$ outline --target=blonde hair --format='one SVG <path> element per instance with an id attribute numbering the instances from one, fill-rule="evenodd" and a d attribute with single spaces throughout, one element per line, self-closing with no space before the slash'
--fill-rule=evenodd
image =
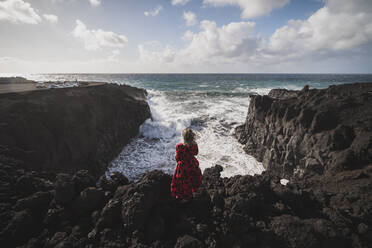
<path id="1" fill-rule="evenodd" d="M 195 144 L 196 143 L 195 140 L 195 133 L 191 130 L 193 129 L 187 128 L 182 131 L 182 135 L 184 142 L 187 146 L 191 146 Z"/>

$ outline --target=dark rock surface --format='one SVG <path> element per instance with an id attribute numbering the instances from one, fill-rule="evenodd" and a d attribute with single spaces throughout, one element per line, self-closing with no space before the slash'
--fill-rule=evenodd
<path id="1" fill-rule="evenodd" d="M 280 183 L 281 175 L 275 168 L 282 166 L 273 162 L 262 175 L 221 178 L 222 167 L 217 165 L 204 171 L 202 185 L 191 201 L 183 203 L 171 197 L 170 192 L 171 176 L 159 171 L 145 173 L 137 182 L 130 181 L 123 175 L 117 173 L 108 178 L 102 177 L 96 182 L 87 170 L 79 171 L 74 174 L 37 171 L 31 171 L 8 150 L 0 146 L 0 220 L 0 244 L 5 247 L 145 247 L 167 248 L 196 247 L 214 248 L 237 247 L 278 248 L 317 247 L 364 248 L 371 247 L 372 241 L 372 163 L 358 162 L 357 167 L 350 161 L 344 166 L 340 166 L 335 162 L 320 173 L 306 173 L 301 177 L 292 177 L 289 183 L 285 186 Z M 357 123 L 349 123 L 353 129 L 355 137 L 350 146 L 357 152 L 357 144 L 364 145 L 363 137 L 370 137 L 367 132 L 370 119 L 364 101 L 355 106 L 354 112 L 350 109 L 345 113 L 352 113 L 360 117 L 354 119 Z M 286 106 L 279 101 L 295 101 L 290 95 L 310 93 L 314 90 L 305 90 L 300 93 L 273 91 L 271 95 L 276 94 L 277 98 L 267 97 L 256 97 L 254 110 L 261 109 L 254 116 L 257 122 L 268 118 L 266 112 L 273 108 L 272 101 L 278 101 L 277 106 Z M 338 87 L 347 94 L 354 94 L 351 88 L 356 87 L 365 90 L 365 85 Z M 321 102 L 324 98 L 323 93 L 318 93 L 310 99 L 321 97 L 316 101 Z M 324 152 L 333 151 L 334 143 L 329 143 Z M 290 126 L 295 133 L 299 126 L 292 127 L 284 119 L 282 124 Z M 327 135 L 334 129 L 328 129 L 319 132 Z M 297 162 L 293 157 L 287 157 L 286 161 Z M 337 121 L 344 120 L 338 116 Z M 365 114 L 359 116 L 359 111 Z M 359 136 L 363 130 L 364 136 Z"/>
<path id="2" fill-rule="evenodd" d="M 37 82 L 30 80 L 25 79 L 27 78 L 19 77 L 0 77 L 0 85 L 3 84 L 22 84 L 35 83 Z"/>
<path id="3" fill-rule="evenodd" d="M 23 161 L 25 166 L 29 169 L 41 171 L 66 172 L 72 173 L 82 169 L 88 170 L 93 176 L 98 176 L 105 172 L 107 165 L 138 132 L 139 127 L 150 115 L 149 107 L 146 101 L 146 91 L 128 86 L 122 86 L 110 84 L 95 84 L 90 86 L 67 88 L 35 90 L 23 92 L 0 93 L 0 146 L 6 147 L 11 154 L 19 160 Z M 14 79 L 17 83 L 20 79 Z"/>
<path id="4" fill-rule="evenodd" d="M 280 183 L 280 178 L 265 172 L 261 175 L 220 178 L 221 167 L 217 166 L 205 170 L 202 186 L 191 201 L 183 203 L 170 196 L 170 184 L 171 176 L 159 171 L 153 171 L 143 175 L 138 182 L 123 180 L 117 181 L 118 173 L 105 182 L 116 187 L 103 188 L 102 178 L 93 186 L 87 183 L 84 189 L 71 178 L 78 178 L 83 182 L 90 182 L 91 176 L 85 171 L 79 171 L 68 180 L 67 174 L 47 175 L 40 172 L 25 171 L 15 162 L 0 160 L 0 210 L 0 243 L 5 247 L 173 247 L 297 247 L 370 247 L 372 240 L 372 166 L 340 173 L 335 177 L 292 181 L 285 186 Z M 16 186 L 17 180 L 21 175 L 31 178 L 32 191 L 26 193 Z M 61 202 L 57 193 L 62 184 L 69 189 Z"/>
<path id="5" fill-rule="evenodd" d="M 314 174 L 337 173 L 341 171 L 362 168 L 372 163 L 372 83 L 357 83 L 334 86 L 325 89 L 305 89 L 301 91 L 293 91 L 277 89 L 271 91 L 268 96 L 252 96 L 246 121 L 244 125 L 237 128 L 237 138 L 244 146 L 246 152 L 263 162 L 264 167 L 272 173 L 288 179 L 294 175 L 300 177 Z"/>

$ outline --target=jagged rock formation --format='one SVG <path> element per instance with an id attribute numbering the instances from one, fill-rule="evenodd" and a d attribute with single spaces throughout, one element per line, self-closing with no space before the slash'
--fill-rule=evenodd
<path id="1" fill-rule="evenodd" d="M 18 160 L 22 160 L 27 168 L 32 170 L 62 172 L 75 172 L 81 169 L 86 169 L 97 176 L 105 172 L 107 165 L 138 132 L 139 127 L 150 115 L 149 107 L 146 101 L 146 91 L 128 86 L 122 86 L 110 84 L 98 83 L 91 84 L 85 82 L 84 86 L 70 88 L 34 90 L 21 92 L 0 93 L 0 145 L 9 149 Z M 25 83 L 17 78 L 16 82 Z"/>
<path id="2" fill-rule="evenodd" d="M 249 137 L 245 126 L 240 128 L 240 140 L 247 140 L 248 148 L 270 161 L 266 171 L 261 175 L 220 178 L 222 167 L 217 165 L 204 171 L 202 186 L 189 203 L 182 203 L 171 197 L 170 192 L 171 176 L 159 171 L 147 172 L 136 182 L 130 181 L 123 175 L 117 173 L 108 178 L 103 176 L 97 181 L 87 170 L 80 170 L 74 174 L 34 171 L 28 171 L 25 162 L 17 159 L 25 156 L 21 150 L 16 154 L 11 150 L 0 146 L 0 243 L 5 247 L 139 247 L 174 248 L 199 247 L 213 248 L 236 247 L 315 248 L 322 247 L 359 248 L 372 247 L 372 164 L 370 160 L 370 117 L 370 86 L 365 84 L 332 87 L 326 90 L 305 90 L 300 92 L 277 90 L 264 97 L 253 97 L 247 120 L 248 126 L 264 133 L 252 133 L 253 137 Z M 307 167 L 300 164 L 299 169 L 305 169 L 304 176 L 293 176 L 286 186 L 280 183 L 281 176 L 296 174 L 288 170 L 288 174 L 282 174 L 281 160 L 274 156 L 266 157 L 266 149 L 272 149 L 271 144 L 283 154 L 286 162 L 296 164 L 306 143 L 312 151 L 311 155 L 320 151 L 331 159 L 323 166 Z M 295 156 L 288 156 L 280 148 L 284 146 L 278 130 L 281 123 L 283 135 L 291 133 L 286 139 L 305 133 L 287 146 L 300 154 Z M 336 160 L 344 150 L 352 150 L 355 160 L 345 160 L 341 165 Z M 337 131 L 340 124 L 352 128 L 354 135 Z M 351 103 L 353 107 L 339 108 Z M 325 138 L 329 139 L 326 147 L 323 143 Z M 274 134 L 265 133 L 267 129 L 272 130 Z M 264 143 L 271 138 L 278 141 Z M 338 112 L 332 108 L 338 106 Z"/>
<path id="3" fill-rule="evenodd" d="M 294 175 L 299 176 L 328 173 L 336 173 L 341 171 L 362 168 L 372 162 L 372 83 L 356 83 L 329 87 L 328 89 L 305 89 L 301 91 L 292 91 L 276 89 L 271 91 L 268 96 L 252 96 L 247 117 L 245 124 L 237 129 L 237 138 L 244 146 L 245 151 L 261 161 L 267 170 L 282 177 L 289 178 Z"/>
<path id="4" fill-rule="evenodd" d="M 162 247 L 258 247 L 315 247 L 368 247 L 372 241 L 372 212 L 371 185 L 372 166 L 354 171 L 350 174 L 330 179 L 329 183 L 319 182 L 319 187 L 307 188 L 306 183 L 291 182 L 286 186 L 280 185 L 280 178 L 273 176 L 266 172 L 258 176 L 237 176 L 230 178 L 220 178 L 222 167 L 218 166 L 205 170 L 202 186 L 189 203 L 182 203 L 171 197 L 170 192 L 171 176 L 159 171 L 153 171 L 143 175 L 137 182 L 129 182 L 122 174 L 114 174 L 109 180 L 102 176 L 97 183 L 87 171 L 78 171 L 75 175 L 33 172 L 28 172 L 18 166 L 17 161 L 2 157 L 0 161 L 0 243 L 5 247 Z"/>
<path id="5" fill-rule="evenodd" d="M 0 77 L 0 85 L 3 84 L 23 84 L 36 83 L 35 81 L 29 80 L 25 78 L 21 77 Z"/>

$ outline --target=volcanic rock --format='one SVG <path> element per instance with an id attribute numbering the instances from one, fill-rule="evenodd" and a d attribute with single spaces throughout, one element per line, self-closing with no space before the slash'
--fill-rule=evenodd
<path id="1" fill-rule="evenodd" d="M 74 181 L 73 181 L 71 176 L 67 174 L 61 173 L 57 175 L 55 186 L 55 200 L 57 204 L 66 204 L 73 200 L 75 196 L 75 186 Z"/>
<path id="2" fill-rule="evenodd" d="M 145 90 L 123 85 L 119 85 L 100 83 L 89 83 L 79 87 L 33 90 L 14 92 L 10 90 L 6 92 L 0 92 L 0 145 L 5 147 L 19 160 L 24 162 L 24 166 L 30 170 L 61 172 L 73 173 L 84 168 L 96 177 L 103 174 L 111 160 L 116 157 L 130 140 L 138 134 L 139 127 L 146 119 L 150 118 L 150 111 L 147 103 Z M 19 79 L 13 79 L 6 83 L 13 83 Z"/>
<path id="3" fill-rule="evenodd" d="M 244 146 L 244 150 L 262 162 L 267 170 L 283 178 L 289 178 L 293 176 L 301 177 L 313 174 L 336 173 L 346 169 L 350 170 L 364 167 L 372 162 L 372 93 L 372 83 L 357 83 L 334 86 L 325 89 L 314 89 L 298 91 L 293 91 L 277 89 L 270 91 L 269 96 L 252 96 L 247 117 L 245 124 L 237 128 L 236 132 L 238 139 Z"/>
<path id="4" fill-rule="evenodd" d="M 25 209 L 40 210 L 44 208 L 48 208 L 50 202 L 53 196 L 52 192 L 36 192 L 30 196 L 22 199 L 19 199 L 14 207 L 16 211 L 24 210 Z"/>
<path id="5" fill-rule="evenodd" d="M 363 100 L 354 106 L 354 110 L 348 109 L 346 113 L 354 113 L 356 123 L 345 121 L 341 115 L 335 119 L 336 123 L 323 125 L 313 124 L 318 107 L 314 106 L 315 112 L 301 110 L 299 106 L 286 109 L 283 100 L 290 103 L 305 100 L 310 103 L 324 101 L 324 92 L 330 91 L 328 101 L 335 96 L 342 102 L 343 96 L 357 92 L 364 89 L 365 85 L 356 84 L 335 90 L 327 90 L 280 91 L 273 91 L 270 95 L 278 97 L 257 97 L 255 110 L 260 109 L 257 114 L 247 113 L 254 118 L 253 127 L 270 126 L 269 117 L 278 125 L 280 121 L 269 114 L 275 107 L 271 102 L 278 101 L 277 105 L 285 110 L 280 124 L 291 129 L 293 135 L 304 132 L 305 138 L 285 137 L 298 140 L 288 143 L 288 151 L 295 150 L 291 153 L 280 150 L 284 142 L 280 136 L 267 136 L 281 153 L 275 151 L 269 166 L 260 176 L 240 175 L 228 178 L 221 178 L 222 167 L 217 165 L 204 171 L 202 184 L 191 200 L 185 203 L 171 197 L 170 190 L 171 176 L 159 171 L 146 172 L 136 181 L 130 181 L 123 175 L 117 173 L 109 177 L 102 176 L 96 183 L 89 171 L 80 171 L 73 175 L 66 173 L 55 174 L 49 172 L 31 171 L 6 148 L 0 150 L 0 243 L 5 247 L 147 247 L 206 247 L 211 248 L 234 247 L 280 248 L 293 247 L 370 247 L 372 242 L 372 164 L 368 159 L 368 149 L 364 151 L 370 117 L 360 116 L 358 112 L 368 113 Z M 282 166 L 274 157 L 279 154 L 285 154 L 283 159 L 297 168 L 298 158 L 304 141 L 312 136 L 321 141 L 324 135 L 331 139 L 327 146 L 316 144 L 308 147 L 315 150 L 321 147 L 324 154 L 339 158 L 320 165 L 317 159 L 312 157 L 307 158 L 305 164 L 309 168 L 301 177 L 298 173 L 280 174 Z M 260 144 L 255 147 L 265 155 L 269 146 Z M 293 175 L 285 186 L 281 183 L 283 175 Z M 305 96 L 296 100 L 292 95 L 313 94 L 308 100 Z M 320 114 L 316 121 L 322 123 L 329 116 Z M 260 134 L 253 137 L 241 135 L 242 139 L 254 141 Z M 298 117 L 297 112 L 302 113 L 298 125 L 292 125 Z M 339 156 L 343 149 L 348 151 L 343 159 Z M 362 94 L 366 102 L 370 99 Z M 309 127 L 304 129 L 300 123 Z"/>
<path id="6" fill-rule="evenodd" d="M 203 247 L 200 241 L 197 239 L 191 236 L 187 235 L 184 236 L 177 239 L 177 244 L 176 242 L 175 248 L 198 248 Z"/>
<path id="7" fill-rule="evenodd" d="M 95 187 L 89 187 L 85 189 L 80 193 L 80 194 L 74 201 L 72 205 L 75 214 L 79 215 L 78 216 L 90 214 L 93 210 L 97 209 L 99 206 L 103 204 L 104 193 L 102 190 L 94 188 Z"/>

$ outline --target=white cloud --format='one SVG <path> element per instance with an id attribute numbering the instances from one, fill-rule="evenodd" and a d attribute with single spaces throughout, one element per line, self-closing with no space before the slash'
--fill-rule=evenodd
<path id="1" fill-rule="evenodd" d="M 96 7 L 100 5 L 102 1 L 103 0 L 88 0 L 90 4 L 94 7 Z M 54 3 L 59 2 L 65 2 L 78 1 L 76 0 L 50 0 Z"/>
<path id="2" fill-rule="evenodd" d="M 372 0 L 323 0 L 323 6 L 308 17 L 300 20 L 291 20 L 277 30 L 267 39 L 261 38 L 254 29 L 256 23 L 247 21 L 231 23 L 223 26 L 207 20 L 199 22 L 200 28 L 187 31 L 182 35 L 183 43 L 161 44 L 154 45 L 148 44 L 138 44 L 139 61 L 134 60 L 135 53 L 131 50 L 129 62 L 119 58 L 128 58 L 127 54 L 120 55 L 121 49 L 128 41 L 125 36 L 99 29 L 90 29 L 82 22 L 77 20 L 72 35 L 82 42 L 83 46 L 89 50 L 102 50 L 98 53 L 92 53 L 100 58 L 88 62 L 92 55 L 87 53 L 86 61 L 77 61 L 73 63 L 59 63 L 38 62 L 31 59 L 25 62 L 14 58 L 0 58 L 0 71 L 7 72 L 18 68 L 20 72 L 27 71 L 49 70 L 74 71 L 119 72 L 123 70 L 147 72 L 346 72 L 367 72 L 371 70 L 372 58 Z M 18 23 L 33 23 L 46 22 L 45 15 L 40 14 L 39 20 L 26 22 L 11 11 L 9 6 L 5 7 L 5 3 L 25 3 L 38 17 L 38 12 L 22 0 L 0 1 L 0 20 L 12 21 Z M 21 13 L 32 13 L 27 10 Z M 81 52 L 76 58 L 81 58 Z M 89 1 L 83 0 L 88 5 Z M 232 4 L 237 2 L 231 0 Z"/>
<path id="3" fill-rule="evenodd" d="M 155 46 L 154 44 L 147 44 L 152 48 L 150 49 L 146 48 L 146 45 L 142 44 L 138 45 L 138 49 L 140 57 L 140 60 L 145 63 L 151 62 L 158 63 L 170 63 L 174 61 L 176 54 L 176 49 L 168 45 L 161 51 L 154 51 L 154 46 L 155 48 L 157 44 L 155 42 Z"/>
<path id="4" fill-rule="evenodd" d="M 120 61 L 116 58 L 120 55 L 120 51 L 118 50 L 113 50 L 111 54 L 111 55 L 108 56 L 107 60 L 113 62 L 117 62 Z"/>
<path id="5" fill-rule="evenodd" d="M 201 32 L 197 33 L 194 33 L 190 31 L 185 32 L 183 39 L 188 41 L 188 45 L 178 51 L 168 46 L 164 50 L 150 51 L 143 46 L 139 46 L 140 57 L 144 61 L 151 61 L 183 63 L 205 63 L 216 62 L 224 60 L 225 62 L 235 59 L 253 56 L 260 48 L 262 41 L 260 38 L 254 37 L 252 33 L 254 29 L 255 23 L 251 22 L 245 22 L 231 23 L 218 28 L 215 22 L 205 20 L 200 23 Z"/>
<path id="6" fill-rule="evenodd" d="M 272 10 L 277 8 L 281 8 L 287 4 L 291 0 L 203 0 L 203 3 L 218 7 L 221 6 L 229 6 L 227 5 L 239 6 L 242 10 L 242 18 L 256 18 L 265 15 L 269 14 Z"/>
<path id="7" fill-rule="evenodd" d="M 186 22 L 187 27 L 188 26 L 192 26 L 196 24 L 197 24 L 197 18 L 195 14 L 196 13 L 194 13 L 190 11 L 187 11 L 183 13 L 183 17 Z"/>
<path id="8" fill-rule="evenodd" d="M 187 4 L 190 0 L 172 0 L 172 5 L 183 5 Z"/>
<path id="9" fill-rule="evenodd" d="M 110 31 L 105 31 L 101 29 L 93 30 L 89 30 L 83 22 L 79 20 L 76 20 L 76 26 L 72 33 L 74 37 L 79 39 L 84 42 L 85 49 L 90 50 L 98 50 L 104 47 L 123 47 L 128 41 L 127 37 L 123 35 L 120 35 Z"/>
<path id="10" fill-rule="evenodd" d="M 364 44 L 372 42 L 372 15 L 370 14 L 372 9 L 372 1 L 368 0 L 358 0 L 354 1 L 344 0 L 325 0 L 325 6 L 317 11 L 306 20 L 291 20 L 284 26 L 276 30 L 274 34 L 270 38 L 267 51 L 272 54 L 285 54 L 285 56 L 300 57 L 308 54 L 323 53 L 339 53 L 357 48 Z"/>
<path id="11" fill-rule="evenodd" d="M 120 60 L 116 57 L 121 53 L 119 51 L 115 50 L 110 53 L 100 54 L 99 57 L 88 59 L 55 60 L 24 59 L 15 57 L 0 57 L 0 76 L 9 76 L 24 75 L 25 73 L 40 72 L 40 70 L 45 73 L 87 73 L 85 72 L 95 73 L 99 72 L 116 73 L 123 72 L 123 68 L 126 69 L 132 66 Z M 127 71 L 130 72 L 131 68 Z"/>
<path id="12" fill-rule="evenodd" d="M 183 49 L 180 50 L 179 55 L 183 61 L 214 61 L 227 60 L 236 58 L 249 57 L 255 54 L 261 46 L 262 40 L 259 38 L 253 35 L 255 24 L 254 22 L 234 22 L 220 27 L 219 28 L 215 22 L 205 20 L 200 23 L 201 31 L 198 33 L 186 32 L 183 38 L 190 41 L 188 45 Z"/>
<path id="13" fill-rule="evenodd" d="M 95 7 L 100 5 L 101 4 L 101 0 L 89 0 L 90 4 Z"/>
<path id="14" fill-rule="evenodd" d="M 150 11 L 145 11 L 144 14 L 146 16 L 157 16 L 163 8 L 163 7 L 159 5 L 160 6 L 157 6 L 154 10 Z"/>
<path id="15" fill-rule="evenodd" d="M 162 49 L 152 50 L 141 46 L 140 56 L 142 61 L 156 61 L 170 64 L 182 68 L 192 65 L 194 69 L 205 68 L 221 68 L 221 66 L 234 65 L 241 68 L 255 68 L 259 70 L 263 68 L 271 68 L 275 71 L 308 71 L 300 65 L 306 65 L 314 70 L 324 71 L 328 68 L 334 68 L 335 63 L 344 68 L 353 66 L 351 60 L 360 61 L 366 61 L 372 52 L 372 1 L 368 0 L 324 0 L 324 6 L 314 13 L 309 18 L 302 20 L 291 20 L 284 26 L 276 30 L 267 41 L 254 33 L 255 22 L 239 22 L 217 27 L 216 22 L 204 20 L 200 24 L 200 32 L 186 31 L 182 38 L 187 44 L 181 49 Z"/>
<path id="16" fill-rule="evenodd" d="M 5 0 L 7 1 L 0 2 L 0 21 L 3 20 L 9 21 L 15 23 L 37 24 L 41 22 L 41 18 L 29 3 L 25 2 L 22 0 Z"/>
<path id="17" fill-rule="evenodd" d="M 58 16 L 51 14 L 45 14 L 43 15 L 44 19 L 45 19 L 51 23 L 55 23 L 58 22 Z"/>

